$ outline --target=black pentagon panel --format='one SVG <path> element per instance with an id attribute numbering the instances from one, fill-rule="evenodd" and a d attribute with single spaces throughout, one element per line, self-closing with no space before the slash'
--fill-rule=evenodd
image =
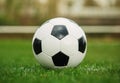
<path id="1" fill-rule="evenodd" d="M 83 36 L 79 39 L 78 38 L 78 42 L 79 46 L 78 44 L 79 48 L 78 46 L 80 52 L 84 53 L 86 46 L 86 42 Z"/>
<path id="2" fill-rule="evenodd" d="M 55 25 L 53 28 L 52 33 L 51 31 L 51 35 L 52 35 L 60 40 L 63 38 L 67 35 L 68 35 L 68 32 L 66 26 L 62 25 Z"/>
<path id="3" fill-rule="evenodd" d="M 36 38 L 35 39 L 33 43 L 33 48 L 36 55 L 42 52 L 42 49 L 41 40 L 40 40 Z"/>
<path id="4" fill-rule="evenodd" d="M 58 53 L 52 57 L 54 65 L 57 66 L 66 66 L 68 63 L 69 57 L 63 53 L 61 52 Z"/>

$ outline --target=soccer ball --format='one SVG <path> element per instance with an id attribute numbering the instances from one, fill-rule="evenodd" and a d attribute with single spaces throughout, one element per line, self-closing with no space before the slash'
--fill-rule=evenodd
<path id="1" fill-rule="evenodd" d="M 87 43 L 86 37 L 84 32 L 79 25 L 78 25 L 73 21 L 69 19 L 65 18 L 54 18 L 50 20 L 49 20 L 43 24 L 40 28 L 38 28 L 33 37 L 32 44 L 33 52 L 35 57 L 40 64 L 45 67 L 50 68 L 62 68 L 71 67 L 75 67 L 82 61 L 85 56 L 86 53 Z"/>

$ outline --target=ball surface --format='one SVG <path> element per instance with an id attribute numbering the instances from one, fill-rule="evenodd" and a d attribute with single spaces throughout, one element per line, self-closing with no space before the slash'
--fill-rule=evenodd
<path id="1" fill-rule="evenodd" d="M 52 19 L 51 19 L 46 22 L 37 29 L 33 37 L 32 44 L 33 52 L 35 57 L 40 64 L 45 67 L 50 68 L 61 68 L 70 67 L 74 67 L 80 64 L 80 63 L 83 59 L 85 56 L 87 48 L 87 42 L 86 37 L 84 32 L 79 25 L 78 25 L 73 21 L 69 19 L 65 18 L 54 18 Z"/>

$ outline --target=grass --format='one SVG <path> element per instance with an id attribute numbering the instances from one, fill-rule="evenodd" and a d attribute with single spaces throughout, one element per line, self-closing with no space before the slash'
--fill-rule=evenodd
<path id="1" fill-rule="evenodd" d="M 81 64 L 75 68 L 57 69 L 53 70 L 51 69 L 47 69 L 40 66 L 35 59 L 32 52 L 31 44 L 31 40 L 19 39 L 0 39 L 0 83 L 69 83 L 93 83 L 119 83 L 120 81 L 120 41 L 112 41 L 96 40 L 88 40 L 88 49 L 87 54 L 85 58 Z"/>

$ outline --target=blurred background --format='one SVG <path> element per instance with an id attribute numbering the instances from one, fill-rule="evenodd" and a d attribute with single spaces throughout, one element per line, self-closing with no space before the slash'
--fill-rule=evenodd
<path id="1" fill-rule="evenodd" d="M 120 51 L 119 53 L 120 47 L 120 0 L 0 0 L 0 83 L 22 83 L 31 83 L 35 82 L 44 83 L 65 83 L 69 81 L 69 82 L 74 83 L 81 83 L 79 82 L 89 83 L 90 81 L 93 83 L 119 83 L 120 81 Z M 87 37 L 88 44 L 87 45 L 87 52 L 85 60 L 82 63 L 78 68 L 73 71 L 64 71 L 60 73 L 61 72 L 47 71 L 45 70 L 40 68 L 35 59 L 32 52 L 32 43 L 31 45 L 33 34 L 35 33 L 36 29 L 40 27 L 42 23 L 49 19 L 53 18 L 55 17 L 66 17 L 73 20 L 78 23 L 85 32 Z M 54 78 L 59 77 L 56 79 Z M 52 81 L 54 80 L 55 82 Z"/>
<path id="2" fill-rule="evenodd" d="M 107 25 L 113 25 L 120 24 L 120 0 L 58 0 L 23 0 L 25 1 L 17 0 L 0 0 L 0 25 L 39 25 L 48 19 L 51 18 L 58 16 L 62 16 L 74 19 L 76 21 L 82 25 L 100 25 L 98 24 Z"/>
<path id="3" fill-rule="evenodd" d="M 113 36 L 113 34 L 118 37 L 120 36 L 120 13 L 120 0 L 23 0 L 25 1 L 17 0 L 0 0 L 0 33 L 2 38 L 3 34 L 14 33 L 29 33 L 33 34 L 38 26 L 39 26 L 44 22 L 49 19 L 56 17 L 66 17 L 71 19 L 78 23 L 79 25 L 83 26 L 83 28 L 87 34 L 96 33 L 105 33 L 103 34 L 107 33 L 107 35 L 112 33 Z"/>

